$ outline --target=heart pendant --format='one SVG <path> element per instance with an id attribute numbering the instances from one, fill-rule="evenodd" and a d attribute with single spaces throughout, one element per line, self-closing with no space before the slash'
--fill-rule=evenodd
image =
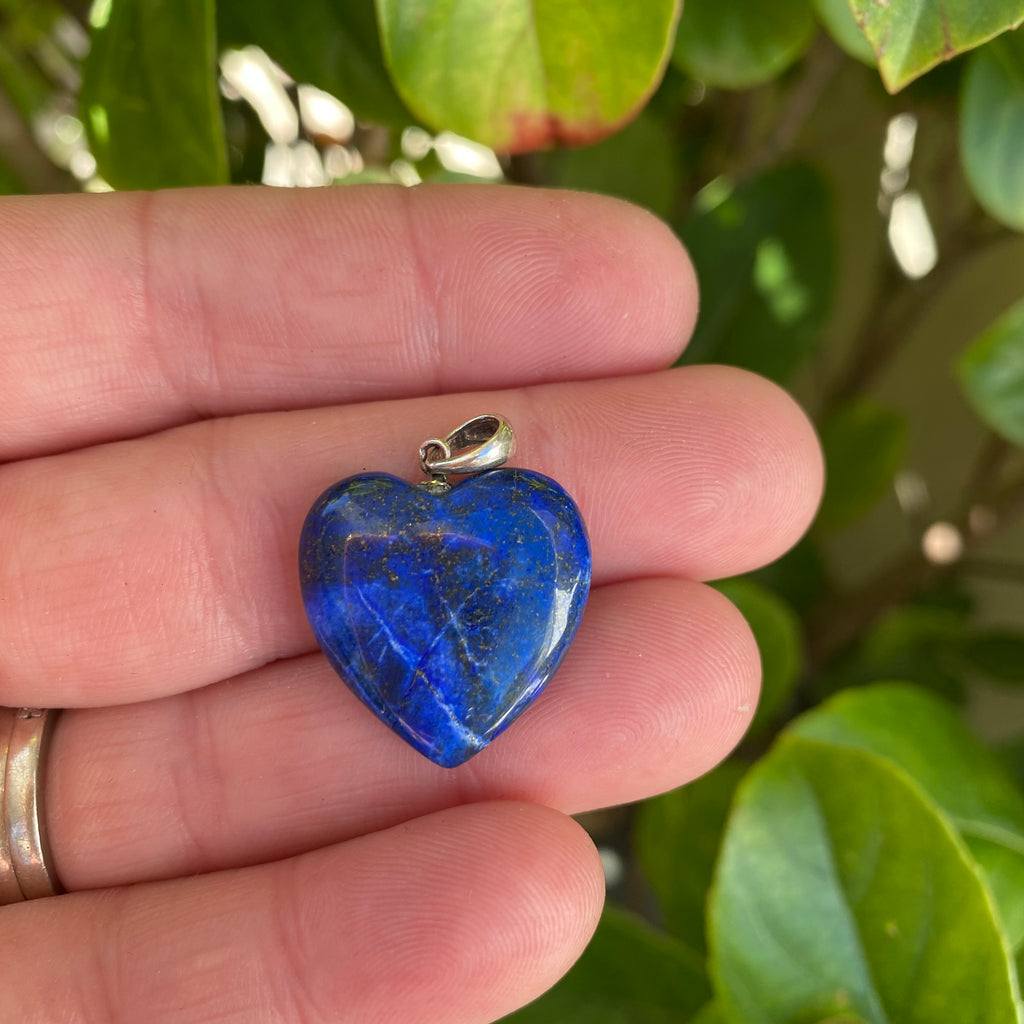
<path id="1" fill-rule="evenodd" d="M 382 721 L 429 759 L 445 767 L 458 766 L 486 746 L 528 707 L 558 668 L 578 628 L 589 589 L 591 561 L 587 534 L 577 506 L 561 486 L 543 475 L 524 469 L 491 469 L 452 487 L 446 473 L 472 472 L 504 462 L 512 446 L 511 429 L 500 417 L 486 416 L 470 421 L 443 441 L 428 441 L 421 449 L 421 463 L 433 480 L 414 486 L 387 474 L 363 473 L 334 484 L 312 505 L 300 538 L 300 578 L 306 611 L 319 644 L 341 678 Z M 455 455 L 452 448 L 473 440 L 478 443 Z"/>

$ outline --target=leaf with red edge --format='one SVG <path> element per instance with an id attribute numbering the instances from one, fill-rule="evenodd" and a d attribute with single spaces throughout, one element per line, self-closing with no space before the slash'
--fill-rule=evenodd
<path id="1" fill-rule="evenodd" d="M 462 134 L 506 153 L 541 149 L 557 143 L 582 144 L 596 141 L 631 120 L 660 81 L 667 61 L 680 9 L 680 0 L 647 0 L 639 5 L 617 0 L 509 0 L 499 5 L 487 0 L 376 0 L 385 59 L 402 99 L 424 124 Z"/>

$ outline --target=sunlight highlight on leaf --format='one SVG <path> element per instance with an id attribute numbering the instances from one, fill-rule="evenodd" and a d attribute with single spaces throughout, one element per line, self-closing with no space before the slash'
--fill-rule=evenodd
<path id="1" fill-rule="evenodd" d="M 694 199 L 694 211 L 698 213 L 709 213 L 717 208 L 731 196 L 734 190 L 732 182 L 722 175 L 713 179 L 700 189 Z"/>
<path id="2" fill-rule="evenodd" d="M 106 144 L 109 140 L 109 127 L 106 109 L 99 105 L 93 105 L 89 106 L 88 113 L 89 121 L 94 138 L 101 144 Z"/>
<path id="3" fill-rule="evenodd" d="M 783 242 L 777 236 L 761 240 L 757 247 L 753 271 L 754 284 L 779 323 L 785 325 L 796 323 L 807 311 L 811 301 L 811 292 L 798 277 Z"/>
<path id="4" fill-rule="evenodd" d="M 90 10 L 88 20 L 91 27 L 96 30 L 101 30 L 106 27 L 110 16 L 113 0 L 95 0 L 95 2 Z"/>

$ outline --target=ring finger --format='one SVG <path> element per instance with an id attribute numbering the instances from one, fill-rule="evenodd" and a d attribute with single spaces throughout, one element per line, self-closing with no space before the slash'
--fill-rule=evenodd
<path id="1" fill-rule="evenodd" d="M 569 813 L 639 799 L 697 777 L 726 755 L 750 722 L 757 699 L 759 656 L 744 620 L 720 594 L 699 584 L 662 578 L 609 585 L 595 590 L 577 641 L 548 689 L 515 726 L 467 764 L 450 771 L 431 764 L 383 727 L 337 679 L 320 654 L 277 663 L 223 684 L 156 701 L 113 708 L 65 712 L 54 737 L 47 800 L 50 838 L 58 873 L 69 889 L 93 888 L 198 873 L 289 856 L 461 803 L 497 799 L 531 800 Z"/>

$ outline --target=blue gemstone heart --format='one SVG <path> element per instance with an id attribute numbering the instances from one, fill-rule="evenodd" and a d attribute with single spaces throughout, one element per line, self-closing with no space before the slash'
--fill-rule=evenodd
<path id="1" fill-rule="evenodd" d="M 306 610 L 319 644 L 342 679 L 391 728 L 432 761 L 450 768 L 462 763 L 493 740 L 537 697 L 560 663 L 578 627 L 589 590 L 591 560 L 586 532 L 576 504 L 557 483 L 539 474 L 522 469 L 499 469 L 465 480 L 443 494 L 382 474 L 361 474 L 336 483 L 319 498 L 307 515 L 300 541 L 300 577 Z"/>

